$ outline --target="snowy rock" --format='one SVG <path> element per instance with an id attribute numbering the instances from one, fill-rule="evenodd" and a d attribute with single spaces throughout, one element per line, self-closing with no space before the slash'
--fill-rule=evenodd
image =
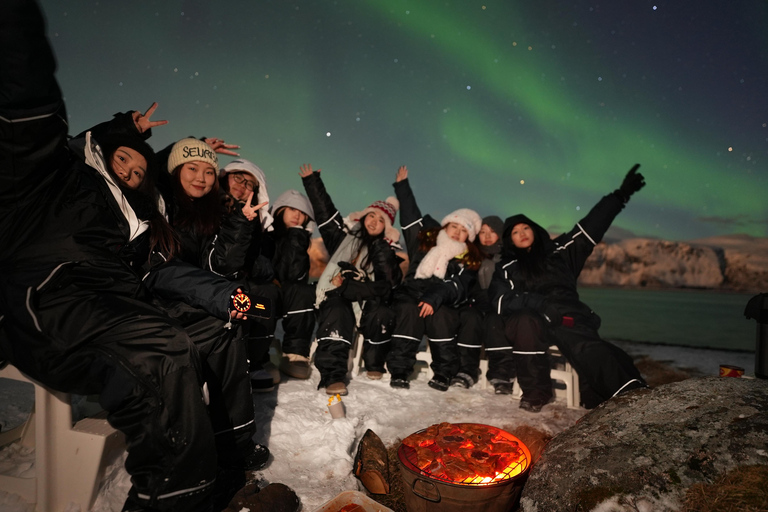
<path id="1" fill-rule="evenodd" d="M 522 493 L 521 512 L 591 510 L 633 511 L 642 510 L 667 511 L 679 510 L 687 488 L 697 483 L 712 481 L 715 477 L 740 466 L 768 463 L 768 413 L 768 381 L 749 379 L 706 377 L 661 386 L 652 390 L 642 390 L 610 400 L 583 417 L 576 425 L 556 436 L 533 469 Z"/>

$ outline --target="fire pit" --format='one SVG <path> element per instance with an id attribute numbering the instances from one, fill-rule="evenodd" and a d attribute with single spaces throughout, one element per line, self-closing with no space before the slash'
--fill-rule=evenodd
<path id="1" fill-rule="evenodd" d="M 476 512 L 506 512 L 513 508 L 519 499 L 524 479 L 531 463 L 531 453 L 519 439 L 500 429 L 486 425 L 467 423 L 452 424 L 440 423 L 410 435 L 403 441 L 398 450 L 398 457 L 405 488 L 405 501 L 408 512 L 457 512 L 469 510 Z"/>

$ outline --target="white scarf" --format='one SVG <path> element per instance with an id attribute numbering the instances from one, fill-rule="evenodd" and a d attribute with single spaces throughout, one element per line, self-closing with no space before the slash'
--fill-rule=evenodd
<path id="1" fill-rule="evenodd" d="M 419 264 L 415 274 L 415 279 L 427 279 L 433 276 L 444 279 L 447 268 L 448 262 L 452 259 L 464 253 L 468 249 L 465 243 L 456 241 L 450 238 L 445 231 L 441 229 L 437 237 L 436 245 L 430 249 Z"/>

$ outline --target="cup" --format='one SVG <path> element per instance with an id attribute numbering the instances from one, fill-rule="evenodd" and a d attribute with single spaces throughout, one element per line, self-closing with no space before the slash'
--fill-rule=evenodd
<path id="1" fill-rule="evenodd" d="M 740 378 L 744 373 L 744 368 L 736 366 L 728 365 L 720 365 L 719 376 L 722 377 L 733 377 Z"/>
<path id="2" fill-rule="evenodd" d="M 328 405 L 328 409 L 330 414 L 333 419 L 345 418 L 345 408 L 343 402 L 337 401 Z"/>

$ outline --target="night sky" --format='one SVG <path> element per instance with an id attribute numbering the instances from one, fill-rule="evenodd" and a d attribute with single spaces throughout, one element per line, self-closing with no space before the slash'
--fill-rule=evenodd
<path id="1" fill-rule="evenodd" d="M 483 215 L 524 213 L 555 233 L 569 229 L 604 194 L 618 187 L 626 171 L 637 161 L 648 183 L 613 224 L 627 234 L 682 240 L 734 233 L 768 236 L 768 2 L 761 0 L 612 1 L 604 4 L 582 1 L 404 1 L 400 0 L 246 1 L 214 2 L 197 0 L 144 2 L 43 0 L 73 135 L 121 110 L 145 110 L 154 100 L 160 104 L 153 120 L 169 119 L 170 125 L 156 129 L 150 142 L 157 150 L 186 135 L 216 137 L 241 145 L 240 154 L 264 169 L 272 199 L 288 188 L 301 189 L 298 166 L 307 162 L 320 169 L 328 190 L 344 215 L 391 194 L 397 166 L 406 165 L 422 211 L 439 218 L 459 207 L 473 208 Z"/>

